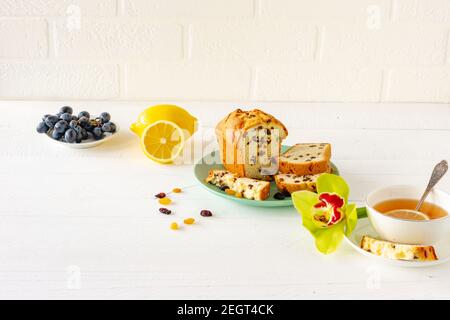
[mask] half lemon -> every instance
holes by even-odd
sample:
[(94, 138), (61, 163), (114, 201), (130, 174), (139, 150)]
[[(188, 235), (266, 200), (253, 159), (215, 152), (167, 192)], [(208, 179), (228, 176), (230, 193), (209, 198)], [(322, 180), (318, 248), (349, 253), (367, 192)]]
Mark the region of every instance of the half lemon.
[(185, 141), (185, 137), (182, 129), (176, 124), (170, 121), (161, 120), (153, 123), (147, 126), (142, 133), (141, 138), (141, 147), (146, 156), (159, 163), (165, 164), (172, 163), (180, 154), (182, 152)]

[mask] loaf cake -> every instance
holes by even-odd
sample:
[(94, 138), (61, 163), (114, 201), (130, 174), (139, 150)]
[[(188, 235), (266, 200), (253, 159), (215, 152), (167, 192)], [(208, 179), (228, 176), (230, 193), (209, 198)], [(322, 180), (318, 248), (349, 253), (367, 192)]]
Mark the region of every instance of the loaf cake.
[(429, 246), (414, 245), (398, 244), (387, 241), (379, 240), (372, 238), (368, 236), (363, 236), (360, 246), (362, 249), (372, 253), (379, 256), (390, 259), (402, 260), (419, 261), (433, 261), (438, 260), (438, 258), (433, 247)]
[(247, 199), (254, 200), (264, 200), (268, 198), (270, 193), (270, 183), (266, 181), (263, 181), (249, 178), (241, 177), (234, 173), (224, 170), (210, 170), (208, 177), (205, 180), (206, 182), (214, 185), (224, 190), (229, 189)]
[(316, 192), (316, 184), (317, 178), (322, 174), (300, 176), (293, 174), (279, 174), (274, 176), (277, 187), (279, 191), (286, 193), (292, 193), (296, 191), (306, 190)]
[(290, 174), (294, 174), (298, 176), (309, 175), (313, 175), (321, 173), (330, 172), (331, 170), (330, 162), (331, 154), (331, 145), (327, 143), (301, 143), (293, 146), (280, 156), (279, 165), (280, 173)]
[(260, 110), (245, 111), (237, 109), (220, 121), (216, 128), (216, 135), (218, 140), (221, 159), (225, 169), (241, 177), (251, 178), (265, 180), (271, 180), (273, 175), (278, 173), (279, 158), (281, 150), (281, 141), (286, 138), (288, 134), (286, 127), (278, 120), (272, 116)]

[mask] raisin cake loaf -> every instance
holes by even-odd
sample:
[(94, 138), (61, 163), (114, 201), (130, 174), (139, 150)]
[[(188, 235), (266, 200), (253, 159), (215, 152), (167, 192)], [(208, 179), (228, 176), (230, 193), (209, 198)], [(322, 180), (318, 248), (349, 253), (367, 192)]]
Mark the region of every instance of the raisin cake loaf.
[(238, 175), (240, 177), (244, 177), (265, 180), (271, 180), (273, 175), (278, 173), (279, 164), (278, 162), (281, 149), (281, 141), (286, 138), (288, 134), (286, 127), (278, 120), (272, 116), (260, 110), (245, 111), (237, 109), (224, 118), (216, 127), (216, 135), (218, 140), (221, 159), (224, 166), (227, 170)]
[(317, 178), (322, 174), (300, 176), (293, 174), (279, 174), (274, 176), (275, 182), (279, 191), (287, 193), (292, 193), (296, 191), (306, 190), (316, 192), (316, 184)]
[(279, 166), (281, 173), (290, 174), (294, 174), (298, 176), (319, 174), (320, 173), (331, 172), (330, 160), (331, 156), (331, 145), (327, 143), (301, 143), (293, 146), (280, 156)]
[(360, 246), (362, 249), (372, 253), (379, 256), (390, 259), (403, 260), (433, 261), (438, 260), (438, 258), (433, 247), (429, 246), (414, 245), (398, 244), (387, 241), (379, 240), (372, 238), (368, 236), (363, 236)]
[(254, 200), (264, 200), (268, 198), (270, 193), (270, 182), (264, 181), (242, 177), (238, 177), (238, 175), (224, 170), (210, 170), (209, 174), (205, 181), (218, 187), (224, 189), (230, 189), (247, 199)]

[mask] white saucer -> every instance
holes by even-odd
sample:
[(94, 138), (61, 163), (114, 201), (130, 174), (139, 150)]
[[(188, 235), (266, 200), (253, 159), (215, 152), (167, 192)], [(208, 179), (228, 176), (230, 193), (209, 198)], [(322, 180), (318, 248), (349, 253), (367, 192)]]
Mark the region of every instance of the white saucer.
[(86, 149), (95, 147), (99, 145), (100, 145), (116, 136), (120, 129), (118, 125), (116, 123), (116, 131), (113, 133), (106, 133), (104, 134), (104, 138), (100, 139), (101, 140), (89, 139), (85, 140), (80, 143), (69, 143), (61, 141), (56, 140), (51, 137), (51, 134), (45, 134), (51, 141), (55, 143), (69, 148), (78, 149)]
[(350, 237), (345, 238), (348, 243), (357, 251), (362, 254), (366, 256), (379, 261), (380, 262), (402, 267), (426, 267), (433, 266), (445, 263), (450, 261), (450, 236), (442, 240), (434, 245), (437, 256), (439, 260), (435, 261), (414, 261), (394, 260), (385, 258), (375, 255), (360, 248), (361, 239), (365, 235), (380, 239), (377, 233), (373, 228), (368, 218), (360, 219), (359, 218), (357, 226)]

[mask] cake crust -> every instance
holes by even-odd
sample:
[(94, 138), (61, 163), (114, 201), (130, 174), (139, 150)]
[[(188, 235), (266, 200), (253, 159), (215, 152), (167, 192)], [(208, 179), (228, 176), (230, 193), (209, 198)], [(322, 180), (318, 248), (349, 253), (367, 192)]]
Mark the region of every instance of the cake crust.
[(315, 192), (317, 191), (316, 184), (317, 179), (321, 174), (312, 175), (298, 176), (294, 174), (279, 174), (275, 175), (274, 179), (277, 186), (278, 190), (282, 192), (286, 192), (292, 194), (293, 192), (305, 190)]

